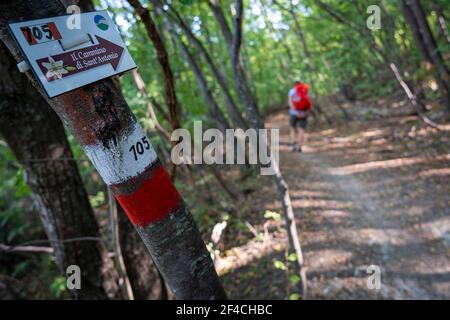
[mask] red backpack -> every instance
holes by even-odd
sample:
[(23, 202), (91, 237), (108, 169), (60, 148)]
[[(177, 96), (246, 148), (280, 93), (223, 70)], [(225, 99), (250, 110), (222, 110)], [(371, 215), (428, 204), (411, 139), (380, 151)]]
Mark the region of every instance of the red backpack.
[(303, 110), (303, 111), (311, 109), (312, 105), (311, 101), (308, 95), (308, 91), (309, 89), (308, 85), (304, 83), (300, 83), (295, 86), (295, 92), (293, 96), (292, 97), (292, 102), (296, 110)]

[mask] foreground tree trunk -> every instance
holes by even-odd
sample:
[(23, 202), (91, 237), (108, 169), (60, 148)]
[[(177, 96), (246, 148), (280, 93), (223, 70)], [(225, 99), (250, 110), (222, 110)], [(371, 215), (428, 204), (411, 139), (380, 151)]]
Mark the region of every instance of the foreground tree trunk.
[[(97, 169), (105, 182), (113, 191), (117, 199), (134, 225), (150, 252), (155, 263), (177, 299), (224, 299), (225, 295), (211, 259), (193, 219), (187, 207), (174, 187), (166, 171), (162, 165), (120, 92), (111, 80), (102, 80), (46, 101), (66, 123)], [(18, 0), (0, 4), (1, 38), (18, 61), (22, 60), (19, 50), (9, 35), (5, 23), (11, 20), (36, 19), (54, 15), (64, 15), (64, 9), (59, 3), (36, 0), (22, 1)], [(133, 165), (126, 160), (131, 156), (125, 152), (138, 141), (143, 141), (147, 150), (139, 160)], [(26, 73), (33, 80), (32, 74)]]
[(120, 298), (117, 282), (118, 278), (112, 261), (107, 257), (107, 251), (100, 238), (97, 224), (62, 125), (58, 117), (48, 106), (46, 102), (35, 90), (24, 75), (18, 72), (15, 61), (3, 44), (0, 45), (0, 131), (27, 174), (27, 181), (31, 188), (45, 231), (54, 250), (55, 259), (61, 273), (65, 275), (68, 265), (78, 265), (82, 273), (82, 289), (72, 291), (75, 298), (86, 299)]

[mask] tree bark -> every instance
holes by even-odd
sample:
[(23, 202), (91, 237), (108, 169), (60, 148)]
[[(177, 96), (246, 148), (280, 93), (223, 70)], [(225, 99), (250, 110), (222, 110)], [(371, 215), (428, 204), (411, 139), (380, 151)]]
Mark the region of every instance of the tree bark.
[[(301, 279), (298, 285), (298, 289), (303, 299), (306, 299), (306, 274), (303, 268), (303, 256), (300, 243), (294, 214), (289, 193), (288, 186), (283, 177), (276, 160), (270, 153), (271, 161), (271, 165), (274, 171), (273, 178), (277, 188), (284, 215), (286, 226), (286, 230), (288, 235), (290, 252), (296, 254), (296, 261), (294, 265), (295, 271)], [(242, 0), (236, 0), (236, 12), (233, 37), (229, 51), (232, 62), (235, 82), (242, 99), (245, 100), (247, 116), (251, 123), (253, 128), (258, 129), (263, 129), (264, 125), (257, 112), (258, 108), (256, 103), (246, 84), (242, 69), (239, 68), (240, 62), (239, 58), (242, 41), (243, 4)], [(219, 25), (222, 27), (224, 35), (227, 33), (227, 27), (222, 24), (221, 20), (218, 20)], [(263, 148), (268, 148), (269, 146), (267, 141), (262, 141)], [(217, 4), (216, 9), (221, 11), (221, 7)]]
[(222, 9), (220, 5), (220, 0), (208, 0), (208, 4), (216, 19), (221, 29), (222, 34), (228, 47), (232, 48), (233, 44), (233, 35), (225, 16)]
[(316, 100), (314, 104), (315, 109), (317, 110), (319, 115), (323, 115), (323, 116), (328, 124), (332, 124), (332, 120), (328, 115), (323, 109), (316, 88), (314, 78), (311, 74), (315, 74), (318, 72), (316, 67), (312, 59), (308, 45), (301, 25), (299, 21), (295, 12), (292, 7), (293, 6), (291, 2), (289, 3), (289, 7), (287, 8), (281, 5), (278, 1), (274, 0), (273, 3), (278, 6), (282, 10), (288, 12), (292, 19), (294, 23), (295, 28), (295, 32), (298, 37), (302, 47), (303, 53), (306, 63), (307, 70), (311, 75), (305, 80), (310, 83), (312, 91), (316, 93)]
[(122, 253), (126, 271), (132, 287), (135, 300), (153, 300), (158, 299), (163, 300), (167, 298), (167, 293), (165, 290), (165, 283), (160, 279), (158, 271), (144, 244), (132, 224), (127, 217), (121, 206), (118, 205), (119, 242), (122, 249)]
[(246, 109), (247, 116), (253, 128), (263, 128), (263, 123), (260, 117), (256, 100), (252, 94), (247, 82), (240, 58), (240, 44), (242, 40), (242, 32), (241, 28), (236, 28), (236, 26), (242, 24), (242, 17), (236, 16), (235, 29), (230, 42), (230, 36), (231, 32), (222, 9), (218, 1), (214, 0), (210, 0), (209, 4), (219, 26), (223, 36), (228, 45), (229, 53), (232, 64), (232, 68), (237, 89)]
[[(107, 256), (107, 251), (100, 238), (97, 224), (68, 142), (61, 122), (45, 101), (34, 89), (25, 77), (18, 72), (15, 61), (3, 44), (0, 44), (0, 130), (17, 159), (27, 172), (27, 181), (32, 191), (44, 228), (54, 250), (55, 259), (61, 273), (65, 275), (68, 265), (78, 265), (82, 272), (82, 289), (73, 291), (73, 297), (83, 299), (120, 298), (117, 275), (112, 262)], [(84, 241), (62, 242), (68, 239), (81, 237), (99, 238), (97, 241)]]
[(440, 4), (433, 0), (432, 3), (433, 9), (435, 12), (437, 16), (439, 25), (439, 28), (443, 38), (450, 44), (450, 35), (446, 21), (446, 17), (444, 13), (444, 11)]
[(169, 142), (170, 142), (170, 135), (168, 131), (163, 128), (158, 119), (154, 111), (152, 102), (149, 99), (148, 91), (147, 90), (144, 82), (140, 73), (138, 69), (134, 69), (132, 72), (134, 82), (138, 91), (145, 100), (149, 100), (147, 102), (147, 109), (146, 116), (151, 119), (154, 123), (155, 128), (156, 128), (161, 135)]
[(173, 36), (178, 38), (180, 45), (182, 54), (188, 63), (199, 87), (204, 97), (212, 118), (223, 132), (228, 128), (230, 128), (230, 125), (217, 104), (209, 88), (206, 80), (200, 68), (195, 61), (194, 57), (192, 55), (189, 51), (187, 47), (181, 39), (179, 39), (177, 34), (173, 32)]
[(71, 5), (76, 5), (80, 7), (81, 11), (81, 12), (85, 12), (94, 11), (95, 9), (95, 7), (92, 0), (59, 0), (66, 8)]
[(167, 105), (169, 109), (169, 112), (173, 129), (180, 128), (179, 111), (180, 108), (176, 96), (176, 89), (174, 81), (173, 73), (171, 68), (168, 54), (164, 43), (148, 10), (142, 6), (138, 0), (128, 0), (128, 2), (134, 9), (136, 13), (140, 18), (143, 23), (148, 35), (151, 40), (156, 51), (158, 60), (164, 75), (166, 95)]
[[(428, 118), (426, 116), (420, 109), (413, 89), (402, 76), (400, 71), (394, 62), (388, 56), (381, 46), (376, 42), (370, 30), (366, 30), (356, 25), (351, 21), (347, 19), (341, 14), (336, 12), (327, 4), (319, 0), (315, 0), (315, 3), (336, 21), (351, 28), (357, 32), (362, 36), (368, 36), (370, 44), (374, 51), (379, 54), (385, 66), (391, 71), (397, 82), (404, 92), (406, 98), (415, 112), (416, 112), (420, 120), (421, 120), (427, 125), (440, 130), (440, 126)], [(410, 98), (414, 96), (414, 100)]]
[(134, 300), (134, 296), (132, 287), (126, 269), (122, 252), (122, 247), (120, 243), (119, 234), (118, 211), (118, 206), (113, 194), (110, 188), (108, 188), (108, 221), (112, 247), (117, 270), (119, 275), (119, 282), (121, 285), (121, 289), (123, 297), (128, 300)]
[[(145, 155), (133, 165), (122, 160), (129, 155), (126, 150), (140, 141), (143, 132), (120, 92), (111, 80), (103, 80), (47, 100), (50, 105), (65, 122), (96, 167), (105, 182), (113, 191), (117, 199), (133, 223), (151, 254), (155, 263), (177, 299), (224, 299), (225, 295), (211, 259), (189, 210), (173, 185), (166, 171), (157, 158), (151, 145), (148, 143)], [(57, 3), (37, 0), (22, 1), (18, 0), (0, 4), (0, 39), (6, 44), (17, 60), (22, 60), (19, 50), (9, 34), (5, 25), (6, 21), (22, 19), (34, 19), (64, 14), (64, 8)], [(32, 74), (28, 72), (29, 78), (34, 79)], [(147, 141), (144, 134), (142, 141)]]
[[(167, 14), (168, 19), (168, 23), (174, 23), (183, 30), (190, 44), (197, 48), (205, 60), (205, 61), (218, 83), (224, 96), (225, 105), (230, 116), (234, 123), (235, 127), (239, 127), (244, 129), (248, 129), (248, 124), (242, 115), (230, 92), (225, 76), (219, 70), (204, 46), (191, 31), (177, 11), (173, 7), (169, 5), (170, 11), (174, 16)], [(163, 3), (159, 0), (152, 0), (156, 7), (161, 7)]]
[(437, 80), (441, 89), (443, 101), (449, 111), (450, 111), (450, 73), (439, 50), (435, 39), (428, 23), (422, 6), (419, 0), (402, 0), (402, 8), (406, 19), (412, 30), (415, 41), (425, 59), (431, 63), (435, 67)]

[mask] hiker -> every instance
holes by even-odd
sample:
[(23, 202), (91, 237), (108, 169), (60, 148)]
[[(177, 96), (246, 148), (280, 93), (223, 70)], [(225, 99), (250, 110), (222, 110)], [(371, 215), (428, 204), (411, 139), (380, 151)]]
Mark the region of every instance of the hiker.
[(308, 95), (309, 86), (305, 83), (299, 82), (301, 81), (296, 81), (294, 86), (289, 92), (288, 97), (289, 113), (290, 117), (289, 121), (290, 125), (290, 132), (292, 144), (292, 152), (302, 152), (302, 147), (306, 141), (306, 135), (305, 131), (307, 126), (307, 119), (309, 115), (312, 105), (311, 101)]

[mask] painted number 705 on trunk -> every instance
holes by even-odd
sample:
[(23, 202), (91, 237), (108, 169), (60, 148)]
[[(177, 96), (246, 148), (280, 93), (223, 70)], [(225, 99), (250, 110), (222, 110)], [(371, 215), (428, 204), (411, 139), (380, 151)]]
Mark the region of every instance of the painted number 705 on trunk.
[(150, 149), (150, 145), (148, 141), (146, 136), (144, 136), (140, 139), (142, 140), (135, 143), (135, 144), (130, 147), (129, 152), (133, 152), (134, 157), (136, 161), (138, 160), (138, 156), (144, 154), (145, 150), (149, 150)]

